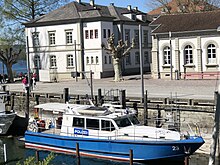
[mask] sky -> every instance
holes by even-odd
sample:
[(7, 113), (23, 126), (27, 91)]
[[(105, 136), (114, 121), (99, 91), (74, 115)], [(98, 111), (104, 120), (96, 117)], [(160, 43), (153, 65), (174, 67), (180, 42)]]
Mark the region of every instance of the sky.
[[(146, 5), (151, 1), (149, 0), (94, 0), (95, 4), (103, 5), (108, 6), (111, 4), (109, 3), (114, 3), (114, 5), (119, 7), (123, 7), (127, 8), (128, 5), (131, 5), (132, 8), (137, 7), (138, 7), (139, 10), (143, 12), (148, 12), (152, 9)], [(86, 2), (88, 3), (91, 1), (89, 0), (82, 0), (82, 2)]]

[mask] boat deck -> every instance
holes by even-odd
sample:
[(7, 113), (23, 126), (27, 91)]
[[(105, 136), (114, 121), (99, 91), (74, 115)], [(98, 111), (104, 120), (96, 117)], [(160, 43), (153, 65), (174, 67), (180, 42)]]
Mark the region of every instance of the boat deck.
[(43, 130), (42, 133), (54, 134), (59, 135), (61, 133), (61, 129), (54, 128), (50, 128), (50, 129)]

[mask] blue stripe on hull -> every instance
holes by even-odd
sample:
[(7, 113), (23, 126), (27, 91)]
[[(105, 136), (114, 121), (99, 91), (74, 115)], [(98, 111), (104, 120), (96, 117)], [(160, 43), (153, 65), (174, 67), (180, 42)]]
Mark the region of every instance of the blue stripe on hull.
[(133, 156), (134, 160), (147, 160), (177, 158), (183, 158), (186, 156), (191, 154), (203, 144), (204, 142), (202, 138), (191, 139), (176, 141), (169, 141), (171, 142), (163, 141), (151, 141), (147, 142), (141, 141), (114, 140), (108, 140), (87, 138), (71, 137), (55, 135), (40, 133), (26, 132), (25, 137), (26, 146), (30, 148), (44, 148), (48, 150), (53, 149), (62, 152), (70, 153), (75, 154), (75, 149), (76, 143), (79, 143), (80, 154), (81, 153), (86, 156), (98, 157), (110, 159), (121, 160), (129, 160), (129, 150), (132, 149), (133, 151)]

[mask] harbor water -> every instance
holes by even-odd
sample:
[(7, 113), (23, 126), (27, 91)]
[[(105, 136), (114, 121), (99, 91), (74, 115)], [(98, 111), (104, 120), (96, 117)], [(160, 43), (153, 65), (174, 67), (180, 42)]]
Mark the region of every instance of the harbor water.
[[(17, 63), (12, 66), (12, 68), (13, 72), (17, 75), (22, 72), (23, 73), (27, 73), (27, 64), (25, 60), (19, 60)], [(2, 62), (0, 62), (0, 74), (7, 74), (7, 69), (5, 65), (4, 64), (4, 68)]]

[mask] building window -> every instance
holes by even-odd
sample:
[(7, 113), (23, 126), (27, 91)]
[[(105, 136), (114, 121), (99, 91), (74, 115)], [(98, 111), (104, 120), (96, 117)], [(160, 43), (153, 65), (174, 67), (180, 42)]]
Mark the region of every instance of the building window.
[(95, 29), (95, 37), (97, 40), (98, 36), (98, 29)]
[(103, 29), (103, 38), (106, 38), (106, 29)]
[(129, 29), (125, 29), (125, 41), (126, 41), (128, 46), (130, 46), (130, 30)]
[(100, 63), (99, 62), (99, 59), (97, 55), (96, 57), (96, 64)]
[(55, 45), (55, 32), (49, 32), (49, 45)]
[(192, 64), (193, 62), (193, 51), (191, 46), (189, 45), (187, 45), (184, 49), (184, 56), (185, 60), (184, 58), (184, 64)]
[(110, 29), (108, 29), (108, 39), (110, 37), (111, 33)]
[(89, 39), (89, 34), (88, 30), (85, 30), (85, 39)]
[(216, 56), (216, 48), (214, 44), (209, 44), (207, 48), (207, 52), (208, 62), (210, 64), (216, 64), (217, 63)]
[(72, 44), (73, 43), (72, 36), (72, 31), (66, 31), (66, 44)]
[(126, 57), (126, 65), (131, 65), (131, 59), (130, 52), (129, 52)]
[(164, 65), (169, 64), (170, 64), (170, 46), (169, 48), (168, 46), (163, 49)]
[(94, 63), (94, 59), (92, 55), (91, 60), (91, 64), (93, 64)]
[(104, 64), (107, 64), (107, 56), (105, 56), (104, 59)]
[(139, 44), (139, 30), (134, 30), (134, 36), (135, 34), (134, 38), (135, 40), (135, 44), (138, 48)]
[(148, 32), (149, 31), (145, 30), (143, 32), (143, 41), (144, 47), (147, 47), (148, 45)]
[(35, 32), (33, 33), (32, 34), (33, 44), (33, 48), (34, 47), (41, 45), (39, 43), (39, 32)]
[(57, 66), (56, 60), (56, 56), (55, 55), (51, 55), (50, 58), (50, 67), (53, 68)]
[(73, 67), (74, 65), (74, 60), (73, 55), (67, 55), (67, 67)]
[(41, 69), (41, 67), (40, 56), (39, 55), (35, 55), (34, 58), (34, 67), (40, 69)]
[(146, 50), (144, 53), (144, 64), (150, 63), (149, 62), (148, 52)]
[(139, 52), (135, 52), (135, 63), (136, 65), (140, 64), (140, 56)]
[(90, 39), (93, 39), (93, 30), (90, 30)]
[(86, 57), (86, 63), (89, 64), (89, 57)]
[(112, 56), (109, 56), (109, 64), (112, 64)]

